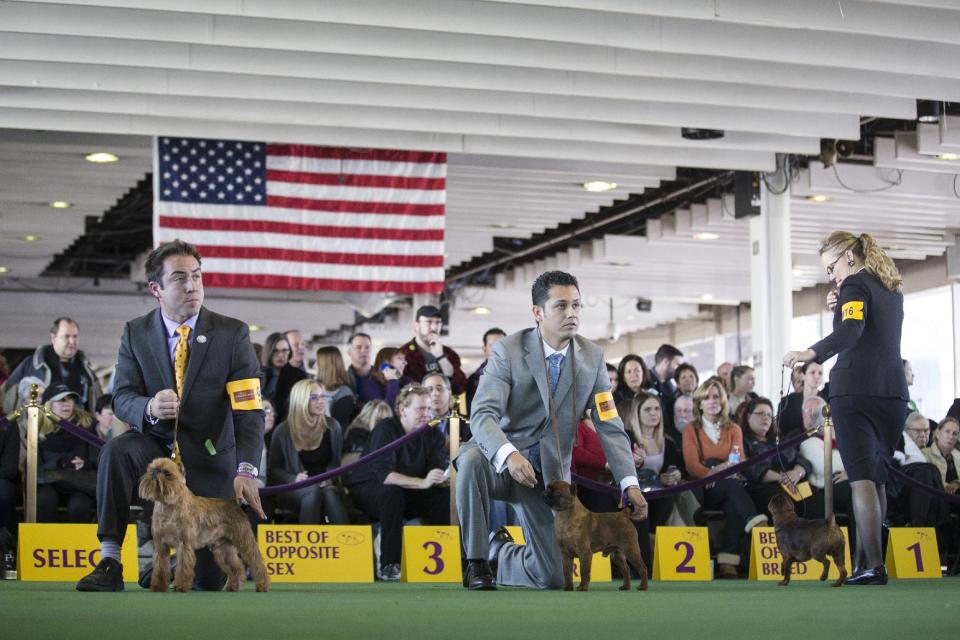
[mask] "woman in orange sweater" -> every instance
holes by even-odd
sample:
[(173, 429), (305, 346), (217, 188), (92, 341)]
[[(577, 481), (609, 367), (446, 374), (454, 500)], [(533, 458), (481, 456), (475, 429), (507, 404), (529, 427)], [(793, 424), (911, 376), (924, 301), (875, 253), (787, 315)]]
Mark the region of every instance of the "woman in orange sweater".
[[(709, 378), (694, 393), (694, 419), (683, 432), (683, 455), (688, 474), (694, 478), (703, 478), (714, 474), (732, 465), (731, 454), (742, 460), (743, 442), (741, 428), (728, 419), (727, 394), (718, 378)], [(715, 577), (721, 579), (737, 578), (741, 549), (746, 548), (747, 536), (755, 525), (766, 523), (766, 517), (758, 514), (748, 492), (738, 479), (729, 476), (703, 488), (703, 504), (704, 508), (721, 510), (727, 515), (724, 531), (718, 552)]]

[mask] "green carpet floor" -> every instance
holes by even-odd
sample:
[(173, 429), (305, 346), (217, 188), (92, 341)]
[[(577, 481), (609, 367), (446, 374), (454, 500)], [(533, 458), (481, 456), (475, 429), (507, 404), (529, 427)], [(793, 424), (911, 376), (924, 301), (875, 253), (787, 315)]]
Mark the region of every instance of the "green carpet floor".
[(888, 586), (833, 589), (822, 583), (796, 582), (784, 589), (770, 583), (739, 581), (705, 583), (651, 583), (650, 592), (618, 592), (614, 583), (598, 583), (590, 593), (544, 592), (504, 588), (496, 592), (468, 592), (456, 585), (369, 584), (365, 585), (276, 585), (269, 594), (256, 594), (249, 582), (241, 593), (152, 594), (130, 584), (123, 594), (87, 594), (74, 591), (73, 584), (0, 581), (0, 634), (5, 639), (21, 638), (100, 639), (181, 638), (286, 640), (290, 638), (361, 639), (449, 638), (455, 640), (474, 638), (524, 639), (693, 638), (708, 640), (771, 638), (907, 639), (929, 637), (955, 637), (960, 624), (960, 577), (937, 580), (892, 581)]

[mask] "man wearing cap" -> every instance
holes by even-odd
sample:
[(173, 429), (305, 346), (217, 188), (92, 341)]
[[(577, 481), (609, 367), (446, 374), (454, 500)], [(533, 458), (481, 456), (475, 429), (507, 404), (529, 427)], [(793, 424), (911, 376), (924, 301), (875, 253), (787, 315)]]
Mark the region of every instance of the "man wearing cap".
[[(121, 339), (116, 370), (113, 409), (117, 417), (131, 426), (129, 431), (110, 440), (101, 453), (97, 482), (97, 517), (102, 559), (93, 572), (81, 579), (76, 588), (81, 591), (121, 591), (123, 584), (119, 553), (139, 479), (154, 458), (175, 455), (184, 466), (187, 484), (199, 496), (237, 499), (248, 502), (254, 512), (264, 519), (256, 482), (263, 444), (264, 422), (259, 383), (259, 368), (245, 323), (213, 312), (204, 307), (200, 255), (194, 246), (175, 239), (152, 250), (145, 263), (149, 289), (159, 303), (159, 309), (127, 323)], [(208, 550), (197, 550), (196, 588), (220, 590), (224, 576), (216, 567)]]
[(413, 339), (399, 348), (408, 361), (403, 375), (414, 380), (421, 380), (429, 373), (436, 371), (443, 373), (450, 381), (451, 389), (454, 395), (458, 395), (466, 391), (466, 377), (462, 370), (459, 355), (452, 349), (442, 344), (440, 336), (443, 323), (441, 311), (433, 305), (423, 305), (416, 312), (414, 327), (415, 335)]
[(3, 400), (3, 413), (10, 413), (29, 399), (18, 395), (18, 383), (25, 377), (32, 376), (40, 379), (45, 387), (60, 383), (66, 384), (77, 393), (85, 410), (92, 413), (97, 399), (102, 393), (98, 379), (83, 352), (79, 350), (79, 326), (73, 319), (65, 317), (55, 319), (50, 330), (50, 344), (38, 346), (32, 356), (24, 359), (5, 382), (0, 390)]

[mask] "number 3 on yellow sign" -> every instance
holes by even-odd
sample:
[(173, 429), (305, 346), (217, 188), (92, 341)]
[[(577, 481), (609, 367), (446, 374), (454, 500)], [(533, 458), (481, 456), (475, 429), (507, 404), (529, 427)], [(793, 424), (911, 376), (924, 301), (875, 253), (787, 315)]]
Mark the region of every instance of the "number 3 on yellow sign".
[(403, 542), (401, 566), (401, 582), (461, 582), (462, 574), (459, 527), (453, 526), (405, 526), (403, 532)]

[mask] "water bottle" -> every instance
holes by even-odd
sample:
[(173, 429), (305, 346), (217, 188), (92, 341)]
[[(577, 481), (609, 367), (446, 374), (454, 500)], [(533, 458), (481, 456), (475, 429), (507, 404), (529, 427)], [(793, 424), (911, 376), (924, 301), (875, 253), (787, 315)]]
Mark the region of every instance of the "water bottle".
[(741, 462), (741, 454), (739, 445), (734, 445), (731, 450), (728, 457), (728, 462), (732, 464), (737, 464)]

